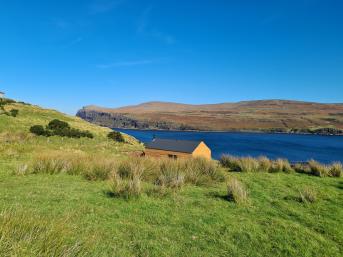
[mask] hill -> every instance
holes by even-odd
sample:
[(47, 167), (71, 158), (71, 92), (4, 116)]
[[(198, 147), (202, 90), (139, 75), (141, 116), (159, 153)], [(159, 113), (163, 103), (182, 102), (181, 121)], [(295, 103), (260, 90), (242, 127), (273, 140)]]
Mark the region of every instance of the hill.
[[(24, 103), (12, 102), (3, 106), (4, 110), (0, 112), (0, 140), (1, 144), (0, 149), (11, 154), (7, 157), (0, 160), (3, 162), (10, 158), (12, 160), (18, 160), (30, 159), (40, 155), (48, 154), (52, 152), (56, 154), (68, 152), (78, 152), (86, 154), (92, 153), (96, 150), (104, 155), (111, 155), (120, 154), (121, 151), (118, 150), (118, 144), (110, 142), (107, 138), (107, 134), (113, 130), (95, 125), (85, 121), (77, 117), (67, 115), (54, 110), (45, 109), (40, 107)], [(30, 133), (30, 127), (34, 125), (40, 125), (45, 126), (54, 119), (65, 121), (73, 128), (85, 131), (90, 131), (94, 136), (93, 140), (84, 138), (79, 139), (63, 137), (37, 137)], [(142, 149), (134, 138), (124, 134), (125, 140), (129, 143), (122, 146), (122, 152), (125, 153), (130, 150)], [(18, 110), (17, 116), (5, 115), (4, 112), (14, 110)]]
[(113, 109), (94, 106), (87, 106), (78, 111), (77, 116), (93, 123), (109, 127), (149, 129), (161, 129), (227, 131), (233, 130), (240, 131), (265, 131), (288, 132), (310, 132), (317, 129), (324, 128), (330, 128), (339, 130), (343, 130), (343, 104), (327, 104), (307, 102), (280, 100), (263, 100), (259, 101), (247, 101), (235, 103), (230, 103), (199, 105), (192, 105), (162, 102), (150, 102), (137, 105), (118, 108)]
[[(256, 167), (256, 161), (249, 159), (238, 161), (241, 172), (234, 171), (216, 162), (205, 162), (201, 160), (160, 160), (131, 157), (132, 152), (143, 149), (134, 139), (124, 136), (127, 142), (121, 143), (110, 140), (106, 136), (110, 129), (99, 127), (77, 118), (65, 115), (59, 112), (21, 103), (9, 103), (0, 114), (0, 256), (50, 257), (56, 256), (191, 256), (340, 256), (343, 250), (342, 205), (343, 200), (342, 189), (342, 177), (316, 177), (308, 173), (300, 173), (282, 168), (283, 160), (273, 163), (272, 172), (267, 172), (268, 160), (262, 158), (257, 172), (247, 170)], [(28, 132), (32, 125), (47, 125), (52, 119), (58, 119), (69, 123), (71, 127), (90, 131), (95, 138), (72, 138), (57, 136), (36, 136)], [(317, 164), (316, 173), (327, 169)], [(19, 111), (15, 115), (6, 115), (15, 109)], [(241, 197), (245, 201), (239, 202), (237, 197)]]

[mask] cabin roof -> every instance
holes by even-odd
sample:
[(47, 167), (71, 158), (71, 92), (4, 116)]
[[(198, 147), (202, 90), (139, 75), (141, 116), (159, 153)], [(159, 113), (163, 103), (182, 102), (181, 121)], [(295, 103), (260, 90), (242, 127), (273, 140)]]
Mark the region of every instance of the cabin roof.
[(154, 139), (153, 141), (145, 144), (146, 148), (150, 149), (154, 149), (170, 151), (188, 153), (193, 153), (193, 152), (198, 146), (202, 141), (196, 141), (180, 140), (160, 139)]

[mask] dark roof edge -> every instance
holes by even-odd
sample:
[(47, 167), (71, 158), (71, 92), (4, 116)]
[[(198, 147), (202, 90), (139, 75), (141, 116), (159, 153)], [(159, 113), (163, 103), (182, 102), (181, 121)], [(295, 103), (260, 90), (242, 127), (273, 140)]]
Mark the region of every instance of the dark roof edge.
[(165, 149), (157, 148), (148, 147), (146, 146), (147, 149), (160, 150), (170, 152), (185, 153), (193, 153), (194, 151), (197, 147), (191, 152), (181, 151), (169, 150)]

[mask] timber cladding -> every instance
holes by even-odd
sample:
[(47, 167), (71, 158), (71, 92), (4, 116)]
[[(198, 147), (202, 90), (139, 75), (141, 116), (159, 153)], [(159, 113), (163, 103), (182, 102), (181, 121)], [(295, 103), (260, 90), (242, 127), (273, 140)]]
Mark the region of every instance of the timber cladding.
[(211, 159), (211, 151), (209, 147), (202, 141), (191, 141), (181, 140), (159, 139), (155, 139), (151, 142), (146, 144), (146, 148), (145, 153), (146, 156), (157, 157), (184, 158), (201, 157), (208, 159)]

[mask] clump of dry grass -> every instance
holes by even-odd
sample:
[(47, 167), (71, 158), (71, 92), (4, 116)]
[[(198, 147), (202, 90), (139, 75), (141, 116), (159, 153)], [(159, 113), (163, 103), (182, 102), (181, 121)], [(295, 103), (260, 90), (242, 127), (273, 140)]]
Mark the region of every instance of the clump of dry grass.
[(329, 174), (329, 167), (327, 165), (321, 164), (318, 162), (314, 160), (310, 160), (308, 163), (310, 171), (311, 174), (315, 176), (324, 177), (328, 176)]
[(310, 174), (311, 172), (311, 171), (308, 164), (302, 163), (296, 163), (293, 167), (293, 168), (296, 172), (301, 173)]
[(86, 166), (84, 166), (83, 171), (83, 175), (86, 179), (91, 180), (104, 180), (108, 179), (111, 173), (116, 169), (117, 165), (116, 161), (110, 160), (105, 160), (95, 161), (93, 160), (92, 162), (88, 162)]
[(299, 201), (305, 203), (314, 203), (317, 199), (317, 193), (314, 189), (307, 187), (306, 187), (299, 191)]
[(15, 175), (22, 176), (27, 174), (29, 169), (29, 166), (26, 164), (20, 164), (16, 167), (17, 168), (13, 170), (13, 174)]
[(251, 157), (244, 157), (239, 159), (241, 160), (238, 163), (240, 171), (245, 172), (255, 172), (259, 171), (259, 162), (255, 159)]
[(184, 185), (185, 181), (185, 177), (182, 160), (180, 160), (163, 159), (162, 161), (161, 159), (160, 170), (160, 174), (155, 183), (163, 188), (169, 188), (174, 190), (178, 190), (179, 189)]
[(244, 203), (248, 201), (248, 195), (247, 191), (245, 187), (240, 181), (235, 178), (231, 178), (228, 182), (227, 187), (227, 197), (229, 201), (232, 201), (238, 204), (240, 204)]
[(215, 161), (209, 160), (202, 158), (194, 158), (190, 159), (185, 159), (183, 162), (182, 167), (185, 172), (185, 179), (186, 183), (188, 183), (196, 185), (204, 185), (212, 183), (213, 181), (217, 181), (221, 182), (225, 180), (225, 176), (224, 175), (218, 167), (218, 165)]
[(136, 172), (133, 172), (128, 178), (124, 179), (117, 173), (113, 173), (111, 177), (109, 182), (111, 195), (115, 197), (122, 197), (126, 199), (129, 199), (134, 197), (138, 197), (141, 195), (142, 191), (142, 183), (140, 174)]
[(17, 210), (15, 209), (10, 209), (4, 210), (0, 213), (0, 248), (1, 256), (62, 256), (66, 257), (85, 256), (87, 252), (83, 243), (73, 237), (72, 232), (66, 225), (65, 221), (53, 222), (44, 217), (39, 216), (35, 214)]
[(272, 166), (270, 170), (272, 172), (281, 172), (290, 173), (294, 171), (290, 164), (288, 160), (284, 159), (281, 159), (279, 158), (272, 162)]
[(24, 142), (28, 140), (34, 136), (29, 133), (21, 132), (4, 132), (0, 133), (0, 142), (7, 143), (18, 143)]
[(260, 156), (257, 160), (259, 163), (259, 167), (260, 171), (267, 172), (269, 172), (272, 166), (272, 163), (270, 159), (264, 156)]
[(329, 176), (334, 177), (341, 177), (343, 173), (343, 167), (341, 163), (339, 162), (335, 162), (331, 164), (329, 171)]
[(239, 164), (239, 158), (229, 155), (222, 155), (220, 160), (220, 164), (224, 167), (227, 168), (231, 171), (240, 171)]
[(225, 167), (232, 171), (243, 172), (255, 172), (259, 170), (259, 162), (255, 159), (251, 157), (246, 157), (238, 158), (233, 156), (227, 155), (223, 155), (221, 158), (220, 163)]
[(284, 159), (279, 159), (272, 161), (264, 156), (258, 157), (260, 158), (244, 157), (240, 158), (227, 155), (223, 155), (220, 161), (222, 165), (232, 171), (245, 172), (278, 172), (280, 171), (289, 173), (293, 171), (293, 170), (288, 160)]
[(43, 155), (33, 160), (30, 167), (25, 170), (26, 174), (56, 174), (65, 173), (71, 175), (83, 175), (86, 179), (91, 180), (104, 180), (108, 179), (111, 172), (115, 170), (117, 166), (117, 162), (114, 160), (96, 157), (96, 156), (90, 157), (92, 156), (76, 155), (71, 154), (67, 155)]

